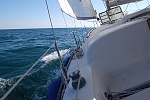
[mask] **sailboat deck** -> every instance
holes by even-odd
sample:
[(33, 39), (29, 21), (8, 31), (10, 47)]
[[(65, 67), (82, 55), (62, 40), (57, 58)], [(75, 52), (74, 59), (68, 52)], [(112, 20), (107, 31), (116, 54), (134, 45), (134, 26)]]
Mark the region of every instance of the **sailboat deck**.
[[(68, 77), (70, 73), (76, 70), (80, 70), (80, 72), (81, 76), (85, 78), (86, 82), (86, 84), (83, 88), (79, 89), (77, 99), (82, 100), (94, 100), (93, 97), (94, 97), (93, 88), (92, 78), (91, 74), (91, 70), (90, 66), (87, 65), (87, 59), (86, 54), (87, 42), (85, 42), (82, 47), (84, 51), (84, 56), (80, 59), (75, 59), (71, 61), (70, 66), (68, 70)], [(73, 89), (72, 85), (71, 84), (72, 82), (71, 79), (68, 85), (64, 94), (64, 96), (63, 100), (75, 100), (77, 92), (77, 90)], [(70, 97), (71, 95), (71, 99)]]
[[(117, 77), (110, 83), (109, 88), (109, 92), (115, 92), (117, 93), (124, 92), (124, 90), (130, 89), (130, 90), (136, 87), (141, 87), (147, 84), (150, 84), (149, 81), (150, 83), (150, 78), (147, 76), (150, 76), (150, 66), (149, 68), (150, 64), (145, 64), (144, 66), (144, 64), (141, 66), (142, 65), (138, 66), (138, 65), (134, 67), (136, 68), (128, 72), (124, 73), (123, 74), (123, 75)], [(149, 91), (150, 93), (150, 89), (148, 88), (142, 88), (140, 89), (139, 89), (137, 93), (133, 94), (130, 96), (124, 98), (121, 100), (136, 100), (138, 98), (140, 100), (148, 100), (149, 97), (150, 99), (150, 95), (147, 93), (145, 94), (146, 91)], [(140, 99), (137, 97), (144, 98), (146, 99)], [(136, 91), (138, 90), (136, 90), (134, 90)]]
[[(133, 21), (113, 27), (109, 28), (109, 30), (105, 29), (103, 30), (102, 31), (100, 27), (93, 31), (89, 38), (83, 43), (82, 47), (84, 52), (84, 56), (80, 59), (78, 59), (72, 60), (70, 66), (68, 70), (68, 75), (72, 72), (76, 70), (80, 70), (81, 74), (81, 76), (85, 78), (86, 82), (86, 84), (83, 88), (79, 89), (77, 98), (80, 100), (106, 100), (105, 93), (106, 92), (120, 92), (138, 85), (150, 79), (148, 76), (150, 75), (150, 66), (149, 68), (150, 62), (150, 36), (149, 32), (150, 32), (147, 20), (145, 19), (138, 19), (140, 20)], [(64, 96), (63, 100), (70, 100), (69, 96), (72, 96), (72, 100), (76, 98), (77, 90), (74, 90), (71, 85), (71, 80), (64, 94)], [(128, 98), (128, 100), (136, 99), (133, 97), (138, 94), (149, 98), (148, 93), (144, 94), (147, 90), (148, 92), (150, 90), (148, 88), (125, 98), (122, 98), (125, 100)]]
[(129, 88), (131, 88), (147, 81), (150, 80), (150, 78), (147, 76), (150, 76), (150, 66), (149, 68), (150, 64), (148, 65), (145, 65), (144, 67), (144, 65), (139, 68), (135, 68), (135, 69), (130, 71), (126, 73), (121, 76), (120, 76), (113, 80), (109, 86), (110, 91), (117, 92), (119, 92), (125, 90)]

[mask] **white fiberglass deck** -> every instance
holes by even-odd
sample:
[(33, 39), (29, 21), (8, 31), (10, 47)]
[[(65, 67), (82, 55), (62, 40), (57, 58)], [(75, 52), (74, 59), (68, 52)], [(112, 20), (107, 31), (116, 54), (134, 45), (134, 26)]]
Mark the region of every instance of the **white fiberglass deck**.
[[(128, 89), (150, 80), (149, 75), (150, 77), (150, 66), (149, 68), (150, 62), (150, 30), (148, 24), (147, 19), (141, 19), (129, 22), (128, 22), (124, 24), (116, 25), (114, 27), (106, 28), (102, 30), (101, 27), (93, 31), (90, 36), (85, 42), (82, 47), (84, 51), (84, 56), (80, 59), (72, 60), (68, 71), (68, 74), (76, 70), (80, 70), (81, 74), (81, 76), (85, 78), (86, 82), (86, 86), (80, 89), (79, 88), (78, 97), (76, 97), (80, 100), (107, 100), (105, 96), (104, 95), (105, 92), (120, 92), (124, 90)], [(139, 98), (144, 98), (144, 100), (147, 100), (150, 98), (150, 95), (148, 95), (148, 92), (150, 92), (149, 88), (147, 88), (137, 93), (127, 97), (126, 97), (121, 100), (143, 100)], [(73, 89), (71, 85), (71, 80), (65, 92), (63, 100), (74, 100), (76, 96), (77, 91)]]

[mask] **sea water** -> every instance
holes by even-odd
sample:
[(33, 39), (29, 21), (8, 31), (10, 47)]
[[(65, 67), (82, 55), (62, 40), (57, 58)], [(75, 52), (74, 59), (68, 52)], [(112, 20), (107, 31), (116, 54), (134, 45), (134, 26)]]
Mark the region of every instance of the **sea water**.
[(74, 36), (71, 32), (71, 31), (75, 30), (76, 32), (76, 37), (78, 41), (82, 41), (85, 36), (87, 35), (87, 31), (91, 30), (90, 29), (90, 28), (85, 29), (73, 28), (65, 29), (67, 28), (56, 28), (54, 29), (55, 37), (52, 33), (52, 29), (47, 28), (45, 29), (16, 29), (4, 30), (0, 30), (0, 97), (2, 97), (7, 90), (29, 69), (47, 49), (51, 46), (50, 50), (40, 61), (31, 71), (20, 83), (10, 94), (6, 99), (7, 100), (20, 100), (45, 99), (47, 91), (52, 81), (57, 78), (61, 75), (59, 61), (55, 47), (53, 44), (56, 38), (58, 46), (60, 53), (62, 57), (76, 47)]

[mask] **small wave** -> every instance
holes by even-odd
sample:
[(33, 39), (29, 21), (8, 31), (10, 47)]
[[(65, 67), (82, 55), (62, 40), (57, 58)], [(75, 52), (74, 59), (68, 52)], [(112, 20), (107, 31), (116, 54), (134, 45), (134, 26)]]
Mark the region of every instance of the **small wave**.
[[(7, 86), (10, 86), (13, 85), (15, 83), (15, 81), (17, 81), (21, 77), (21, 75), (9, 79), (0, 78), (0, 90), (7, 87), (8, 88)], [(0, 91), (1, 92), (1, 91)]]
[(6, 79), (0, 78), (0, 89), (4, 88), (4, 87), (6, 84), (11, 85), (12, 85), (11, 82), (12, 84), (12, 80), (10, 79)]
[[(58, 58), (58, 56), (57, 51), (54, 52), (45, 56), (40, 60), (43, 61), (46, 63), (48, 63), (52, 61), (53, 60), (59, 59)], [(66, 50), (61, 50), (59, 51), (61, 56), (62, 56), (68, 52), (70, 50), (68, 49), (64, 49)]]
[(2, 89), (5, 84), (7, 80), (2, 78), (0, 78), (0, 89)]
[[(18, 86), (17, 86), (15, 91), (13, 91), (11, 96), (7, 97), (8, 99), (13, 98), (20, 99), (18, 98), (27, 99), (36, 99), (41, 100), (45, 99), (46, 96), (45, 96), (47, 92), (47, 88), (48, 89), (50, 84), (53, 79), (58, 78), (61, 74), (60, 70), (56, 68), (57, 69), (50, 70), (50, 73), (46, 74), (44, 70), (41, 70), (35, 73), (30, 74), (24, 79), (22, 83), (18, 84)], [(0, 78), (0, 98), (10, 89), (13, 84), (15, 84), (15, 82), (22, 76), (18, 76), (8, 79)], [(19, 88), (23, 88), (24, 91), (21, 91), (23, 90)], [(21, 93), (21, 95), (18, 95), (18, 93)], [(39, 78), (39, 75), (43, 75), (41, 76)], [(29, 93), (27, 93), (23, 92), (25, 91)], [(42, 80), (43, 83), (41, 83)], [(41, 81), (39, 81), (40, 79)]]

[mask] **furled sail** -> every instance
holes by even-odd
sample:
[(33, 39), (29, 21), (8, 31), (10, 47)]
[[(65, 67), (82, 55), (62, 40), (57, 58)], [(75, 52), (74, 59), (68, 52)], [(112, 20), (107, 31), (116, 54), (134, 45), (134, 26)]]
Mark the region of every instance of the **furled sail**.
[(129, 3), (134, 2), (141, 1), (143, 0), (107, 0), (108, 2), (108, 6), (111, 7), (115, 6)]
[(91, 0), (58, 0), (61, 8), (63, 12), (64, 12), (72, 17), (73, 17), (79, 20), (83, 20), (92, 19), (96, 18), (96, 14), (97, 14), (93, 7), (91, 3)]

